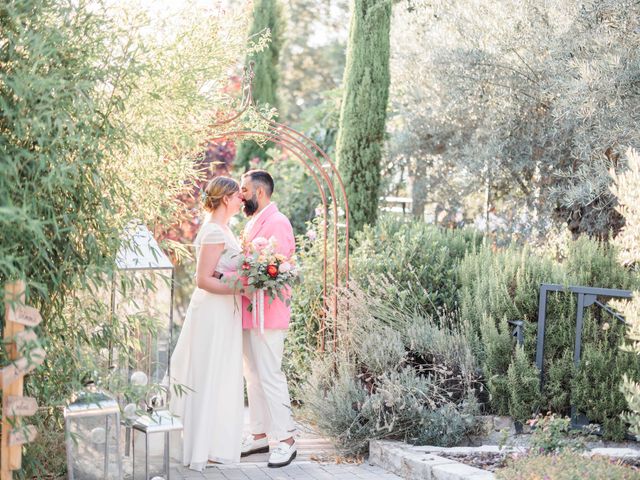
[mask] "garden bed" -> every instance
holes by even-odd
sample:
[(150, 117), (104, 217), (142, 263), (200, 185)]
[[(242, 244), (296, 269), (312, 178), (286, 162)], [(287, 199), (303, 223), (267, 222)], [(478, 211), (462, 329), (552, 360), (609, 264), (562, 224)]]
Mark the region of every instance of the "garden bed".
[[(439, 456), (445, 458), (473, 467), (493, 472), (508, 465), (509, 460), (517, 458), (523, 455), (516, 453), (499, 453), (483, 452), (461, 453), (456, 453), (438, 452)], [(617, 457), (604, 455), (613, 464), (628, 466), (635, 471), (640, 472), (640, 457)], [(594, 455), (595, 458), (603, 455)]]
[[(509, 447), (501, 448), (497, 445), (485, 445), (478, 447), (456, 447), (414, 446), (398, 441), (371, 441), (370, 462), (395, 473), (401, 474), (408, 478), (419, 478), (425, 469), (438, 468), (444, 465), (449, 469), (459, 468), (460, 474), (455, 478), (479, 478), (472, 475), (479, 475), (486, 479), (494, 478), (494, 472), (500, 478), (500, 469), (513, 465), (512, 459), (521, 463), (534, 462), (537, 457), (544, 464), (549, 463), (549, 459), (557, 457), (547, 456), (526, 455), (527, 451), (526, 447)], [(583, 455), (592, 457), (599, 468), (603, 468), (602, 459), (606, 459), (612, 469), (625, 472), (620, 478), (640, 478), (640, 449), (618, 446), (617, 448), (592, 446)], [(573, 456), (573, 460), (569, 459), (570, 462), (579, 463), (588, 470), (589, 459), (579, 461), (575, 459), (582, 454), (565, 453)], [(565, 457), (560, 461), (567, 462)], [(487, 476), (480, 475), (485, 471)], [(457, 463), (461, 468), (454, 467)]]
[(493, 472), (498, 469), (505, 466), (510, 458), (518, 454), (512, 453), (508, 454), (484, 452), (470, 453), (444, 453), (440, 452), (439, 456), (470, 466)]

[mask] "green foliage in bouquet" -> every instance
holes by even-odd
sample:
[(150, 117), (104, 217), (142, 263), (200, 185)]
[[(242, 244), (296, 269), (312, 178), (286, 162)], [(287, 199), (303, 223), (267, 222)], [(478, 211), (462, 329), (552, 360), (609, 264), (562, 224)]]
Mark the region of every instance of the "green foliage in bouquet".
[[(238, 256), (238, 272), (247, 279), (248, 292), (252, 293), (258, 290), (262, 290), (270, 303), (277, 298), (289, 306), (290, 300), (285, 295), (285, 288), (292, 286), (299, 276), (295, 258), (288, 258), (283, 255), (276, 253), (276, 239), (270, 240), (258, 236), (253, 242), (246, 244), (244, 253)], [(250, 310), (256, 307), (251, 305)]]

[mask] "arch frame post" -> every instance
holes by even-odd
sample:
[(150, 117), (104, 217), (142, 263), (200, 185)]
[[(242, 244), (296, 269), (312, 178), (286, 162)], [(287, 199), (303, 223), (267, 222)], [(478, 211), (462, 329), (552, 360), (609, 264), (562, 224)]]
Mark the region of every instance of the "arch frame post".
[[(212, 133), (208, 140), (213, 143), (225, 139), (261, 138), (275, 144), (291, 155), (303, 165), (317, 186), (322, 201), (323, 281), (322, 291), (323, 303), (323, 313), (319, 330), (318, 346), (321, 352), (325, 351), (329, 335), (325, 319), (327, 312), (333, 317), (333, 326), (330, 337), (332, 341), (332, 351), (337, 350), (339, 332), (338, 317), (338, 296), (341, 286), (349, 287), (349, 205), (343, 181), (334, 162), (312, 139), (298, 131), (263, 115), (257, 107), (252, 94), (253, 69), (251, 64), (245, 71), (242, 86), (242, 97), (239, 109), (233, 115), (217, 121), (212, 127)], [(256, 129), (245, 128), (241, 119), (250, 108), (254, 110), (266, 128)], [(329, 252), (329, 211), (333, 211), (332, 234), (332, 248)], [(340, 202), (344, 207), (344, 224), (339, 225), (338, 216)], [(340, 235), (339, 228), (344, 226), (344, 248), (340, 248)], [(332, 268), (331, 290), (329, 286), (329, 264)]]

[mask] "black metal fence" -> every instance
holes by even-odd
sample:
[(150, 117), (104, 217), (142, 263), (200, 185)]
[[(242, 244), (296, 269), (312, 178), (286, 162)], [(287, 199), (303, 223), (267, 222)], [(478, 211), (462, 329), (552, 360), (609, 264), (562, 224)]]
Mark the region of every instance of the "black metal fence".
[[(539, 301), (536, 358), (536, 365), (540, 372), (540, 385), (542, 389), (544, 381), (543, 359), (544, 355), (545, 329), (547, 321), (547, 292), (563, 292), (577, 295), (576, 330), (573, 357), (575, 368), (579, 365), (581, 355), (583, 322), (585, 310), (592, 306), (596, 306), (613, 316), (618, 321), (625, 323), (624, 318), (605, 304), (607, 300), (613, 298), (632, 299), (632, 292), (627, 290), (588, 287), (580, 286), (564, 286), (556, 284), (546, 284), (542, 283), (540, 288)], [(576, 411), (575, 406), (571, 404), (571, 411), (572, 427), (580, 428), (589, 423), (588, 419)], [(519, 343), (522, 337), (518, 337)]]

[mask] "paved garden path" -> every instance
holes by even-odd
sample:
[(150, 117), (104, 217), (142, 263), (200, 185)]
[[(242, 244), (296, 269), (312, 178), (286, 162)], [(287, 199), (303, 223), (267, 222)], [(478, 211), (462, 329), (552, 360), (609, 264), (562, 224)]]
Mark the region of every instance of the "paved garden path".
[(181, 466), (174, 466), (171, 476), (172, 480), (218, 479), (223, 480), (293, 480), (398, 480), (402, 478), (378, 467), (369, 465), (366, 461), (360, 464), (352, 463), (337, 463), (338, 456), (329, 441), (314, 434), (303, 427), (300, 427), (300, 434), (297, 438), (298, 450), (297, 457), (288, 467), (276, 468), (267, 468), (268, 454), (258, 454), (243, 458), (239, 465), (223, 465), (207, 468), (203, 473), (195, 472)]

